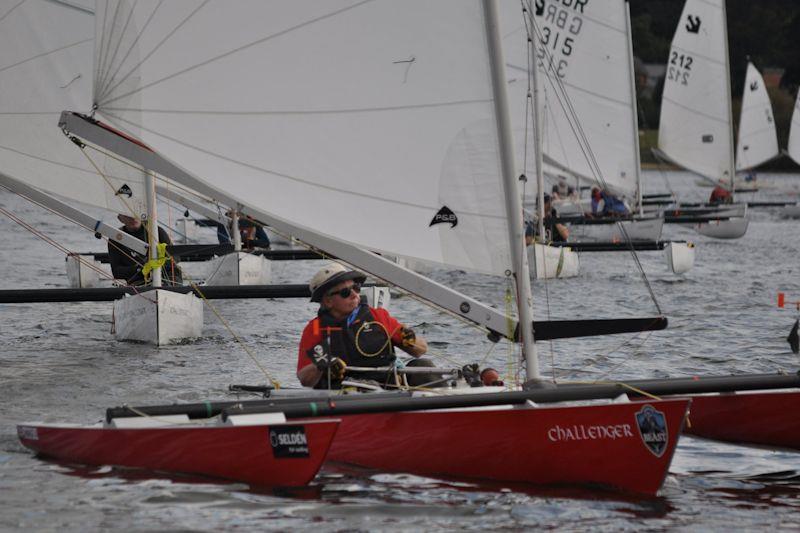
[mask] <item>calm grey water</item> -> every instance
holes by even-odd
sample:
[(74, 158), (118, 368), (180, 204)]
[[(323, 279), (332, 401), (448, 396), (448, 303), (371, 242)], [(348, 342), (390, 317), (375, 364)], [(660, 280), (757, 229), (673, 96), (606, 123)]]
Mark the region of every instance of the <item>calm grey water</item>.
[[(208, 309), (203, 337), (196, 342), (162, 348), (115, 342), (110, 334), (111, 308), (109, 303), (0, 304), (0, 530), (64, 531), (133, 530), (141, 531), (360, 530), (540, 529), (657, 530), (800, 528), (800, 454), (714, 443), (683, 437), (659, 499), (636, 499), (612, 493), (458, 482), (360, 470), (324, 469), (309, 488), (289, 493), (256, 491), (240, 484), (220, 484), (106, 468), (80, 468), (37, 460), (16, 441), (15, 423), (27, 421), (95, 422), (113, 405), (224, 398), (228, 383), (264, 383), (261, 371)], [(754, 211), (748, 235), (737, 241), (713, 241), (684, 228), (666, 226), (665, 236), (693, 240), (698, 245), (695, 269), (680, 277), (667, 272), (661, 252), (640, 254), (649, 281), (671, 326), (665, 331), (639, 336), (614, 336), (539, 344), (543, 370), (562, 379), (598, 379), (796, 370), (800, 361), (784, 340), (797, 313), (776, 308), (776, 292), (785, 291), (789, 299), (800, 300), (799, 223)], [(582, 276), (535, 286), (537, 318), (606, 318), (649, 315), (656, 310), (629, 254), (582, 254)], [(214, 304), (263, 365), (285, 385), (298, 386), (293, 376), (299, 332), (315, 308), (305, 300), (216, 301)], [(493, 346), (472, 328), (432, 311), (410, 298), (396, 297), (392, 302), (393, 313), (425, 333), (433, 354), (444, 362), (478, 362), (505, 369), (510, 355), (506, 345)], [(63, 256), (57, 249), (0, 216), (0, 289), (66, 287)], [(69, 223), (9, 193), (0, 192), (0, 204), (34, 225), (52, 239), (74, 251), (101, 251), (105, 244), (75, 230)], [(436, 278), (502, 308), (505, 287), (489, 277), (437, 271)], [(313, 261), (275, 264), (275, 282), (304, 283), (318, 266)], [(706, 196), (711, 189), (697, 189), (689, 175), (671, 172), (668, 184), (690, 200)], [(800, 176), (766, 176), (771, 183), (798, 190)], [(646, 174), (652, 193), (667, 190), (661, 174)]]

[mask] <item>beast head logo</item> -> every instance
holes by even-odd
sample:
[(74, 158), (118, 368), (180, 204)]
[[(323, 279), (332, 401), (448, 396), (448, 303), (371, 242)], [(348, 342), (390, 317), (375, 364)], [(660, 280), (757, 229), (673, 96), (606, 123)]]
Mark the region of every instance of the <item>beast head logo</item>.
[(446, 223), (450, 223), (453, 229), (458, 223), (457, 217), (447, 206), (443, 206), (436, 214), (431, 221), (429, 225), (431, 227), (436, 224)]
[(643, 442), (649, 451), (657, 457), (661, 457), (666, 450), (668, 442), (668, 430), (665, 415), (650, 405), (645, 405), (642, 409), (635, 414), (636, 423)]

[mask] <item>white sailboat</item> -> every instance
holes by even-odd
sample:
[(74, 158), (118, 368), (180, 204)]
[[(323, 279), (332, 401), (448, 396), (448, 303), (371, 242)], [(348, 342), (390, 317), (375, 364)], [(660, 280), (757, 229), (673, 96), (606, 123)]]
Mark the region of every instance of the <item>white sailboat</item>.
[[(787, 146), (787, 155), (796, 163), (800, 166), (800, 90), (798, 92), (792, 116), (789, 136)], [(786, 206), (783, 210), (783, 216), (794, 218), (800, 218), (800, 203), (795, 205)]]
[[(145, 2), (103, 2), (97, 15), (100, 55), (109, 67), (96, 95), (96, 116), (146, 144), (152, 151), (79, 115), (65, 111), (60, 122), (68, 131), (229, 205), (242, 204), (243, 210), (277, 229), (502, 336), (519, 334), (528, 378), (540, 379), (533, 339), (530, 281), (524, 248), (522, 216), (500, 28), (495, 1), (386, 2), (332, 1), (283, 2), (278, 10), (266, 3)], [(526, 405), (425, 412), (367, 414), (343, 418), (329, 457), (383, 469), (536, 482), (596, 482), (652, 493), (663, 480), (687, 402), (649, 402), (669, 429), (657, 438), (666, 445), (648, 446), (638, 434), (621, 430), (620, 438), (574, 441), (536, 428), (548, 428), (544, 413), (553, 420), (585, 414), (581, 424), (597, 424), (611, 410), (637, 424), (646, 418), (641, 405), (622, 403), (545, 408)], [(399, 266), (368, 249), (403, 258), (493, 274), (514, 284), (518, 319)], [(486, 442), (512, 444), (514, 461), (474, 458)], [(375, 429), (387, 419), (408, 437), (374, 446)], [(464, 431), (478, 422), (488, 437), (478, 442)], [(120, 54), (102, 50), (104, 41), (119, 43)]]
[[(635, 204), (641, 204), (641, 180), (637, 112), (630, 23), (627, 2), (615, 1), (577, 6), (572, 9), (563, 9), (547, 3), (532, 7), (539, 33), (535, 43), (539, 43), (535, 54), (541, 90), (529, 81), (525, 66), (530, 62), (527, 45), (530, 29), (522, 23), (511, 2), (503, 4), (510, 27), (516, 29), (505, 34), (504, 45), (509, 52), (510, 92), (514, 117), (525, 117), (527, 97), (531, 92), (540, 95), (543, 120), (516, 124), (517, 140), (542, 138), (542, 146), (528, 149), (533, 155), (541, 151), (547, 167), (579, 179), (582, 183), (597, 185)], [(573, 235), (584, 241), (623, 242), (630, 240), (658, 241), (665, 221), (663, 217), (651, 216), (612, 224), (572, 226)], [(694, 248), (684, 243), (671, 243), (666, 249), (668, 264), (674, 272), (684, 272), (693, 266)], [(548, 253), (557, 266), (564, 262), (558, 250)], [(528, 132), (534, 124), (540, 124), (538, 135)], [(524, 147), (518, 153), (526, 153)]]
[(736, 172), (750, 170), (776, 157), (780, 154), (772, 108), (763, 78), (759, 72), (752, 63), (748, 62), (742, 101), (742, 105), (739, 124), (736, 158)]
[[(0, 85), (3, 95), (0, 105), (0, 184), (63, 214), (88, 230), (102, 234), (138, 252), (155, 254), (155, 247), (126, 234), (77, 208), (86, 205), (103, 213), (122, 213), (150, 221), (151, 237), (156, 228), (154, 195), (148, 200), (146, 183), (148, 176), (139, 169), (120, 163), (115, 157), (95, 152), (87, 155), (53, 126), (64, 107), (89, 111), (92, 106), (94, 31), (95, 22), (91, 5), (87, 2), (52, 2), (34, 1), (7, 6), (0, 15)], [(113, 303), (116, 338), (163, 344), (172, 340), (199, 336), (202, 325), (202, 302), (192, 295), (170, 294), (155, 291), (146, 297), (139, 295), (126, 297)], [(70, 256), (66, 264), (75, 282), (86, 279), (86, 265), (79, 257)], [(157, 283), (160, 278), (160, 268), (154, 268), (153, 279)]]
[(800, 91), (799, 89), (796, 99), (794, 109), (792, 116), (787, 148), (788, 155), (800, 166)]
[[(543, 109), (543, 151), (546, 162), (589, 185), (596, 186), (627, 200), (631, 204), (640, 204), (641, 186), (635, 89), (628, 10), (624, 2), (606, 2), (595, 4), (576, 4), (563, 9), (553, 4), (543, 3), (532, 7), (540, 30), (541, 47), (538, 52), (539, 71), (542, 77)], [(651, 218), (614, 224), (584, 226), (581, 238), (609, 242), (629, 239), (654, 241), (660, 238), (663, 221)]]
[[(726, 183), (733, 193), (735, 176), (727, 27), (724, 0), (686, 0), (672, 43), (668, 60), (661, 110), (658, 143), (660, 151), (673, 162), (714, 182)], [(697, 233), (716, 238), (738, 238), (745, 234), (749, 222), (746, 217), (696, 224)]]

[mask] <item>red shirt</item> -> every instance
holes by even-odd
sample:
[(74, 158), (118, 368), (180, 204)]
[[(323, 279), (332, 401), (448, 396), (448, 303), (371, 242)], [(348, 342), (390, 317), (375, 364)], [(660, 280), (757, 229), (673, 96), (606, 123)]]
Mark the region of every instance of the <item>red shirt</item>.
[[(298, 371), (312, 363), (307, 353), (312, 347), (322, 342), (323, 338), (319, 323), (319, 317), (314, 317), (306, 326), (303, 331), (299, 347), (297, 370)], [(393, 345), (400, 346), (402, 342), (402, 337), (401, 330), (403, 325), (394, 318), (384, 308), (369, 308), (375, 321), (381, 323), (390, 334)]]

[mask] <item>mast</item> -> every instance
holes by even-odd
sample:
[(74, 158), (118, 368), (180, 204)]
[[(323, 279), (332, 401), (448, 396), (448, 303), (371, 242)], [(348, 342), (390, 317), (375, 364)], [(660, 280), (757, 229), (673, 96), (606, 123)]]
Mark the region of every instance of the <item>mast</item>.
[(500, 32), (497, 7), (495, 0), (483, 0), (488, 52), (491, 66), (492, 80), (497, 130), (503, 179), (512, 267), (515, 273), (521, 342), (526, 364), (527, 379), (539, 379), (540, 377), (532, 330), (533, 316), (531, 286), (523, 231), (522, 208), (515, 173), (515, 159), (513, 149), (513, 139), (509, 114), (505, 67)]
[(242, 247), (241, 234), (239, 230), (239, 221), (240, 215), (238, 210), (238, 206), (231, 211), (230, 224), (230, 229), (235, 251), (237, 252), (241, 251)]
[(722, 20), (722, 27), (724, 47), (724, 54), (726, 78), (726, 95), (728, 107), (728, 120), (729, 164), (730, 181), (731, 191), (731, 199), (735, 201), (735, 163), (734, 159), (735, 155), (734, 146), (733, 121), (731, 87), (730, 64), (729, 49), (727, 27), (726, 0), (721, 0)]
[[(155, 189), (155, 180), (152, 173), (144, 170), (145, 184), (147, 218), (145, 226), (147, 232), (149, 249), (149, 259), (154, 260), (158, 259), (158, 228), (157, 205)], [(155, 267), (152, 271), (152, 287), (162, 287), (161, 272), (161, 267)]]
[(630, 18), (630, 5), (629, 0), (625, 0), (625, 7), (626, 34), (628, 46), (629, 76), (631, 96), (633, 109), (632, 118), (632, 126), (633, 140), (635, 148), (636, 197), (636, 202), (640, 215), (644, 215), (643, 208), (643, 197), (641, 175), (641, 171), (640, 150), (638, 128), (638, 111), (633, 54), (632, 36)]
[(543, 244), (545, 243), (545, 238), (544, 219), (546, 215), (544, 211), (544, 187), (543, 164), (543, 133), (542, 120), (540, 120), (540, 109), (539, 104), (541, 97), (538, 70), (537, 41), (535, 23), (535, 16), (528, 11), (526, 16), (530, 17), (533, 34), (530, 39), (530, 49), (533, 60), (533, 64), (531, 68), (531, 73), (533, 84), (532, 119), (534, 123), (535, 172), (536, 172), (538, 208), (538, 232)]

